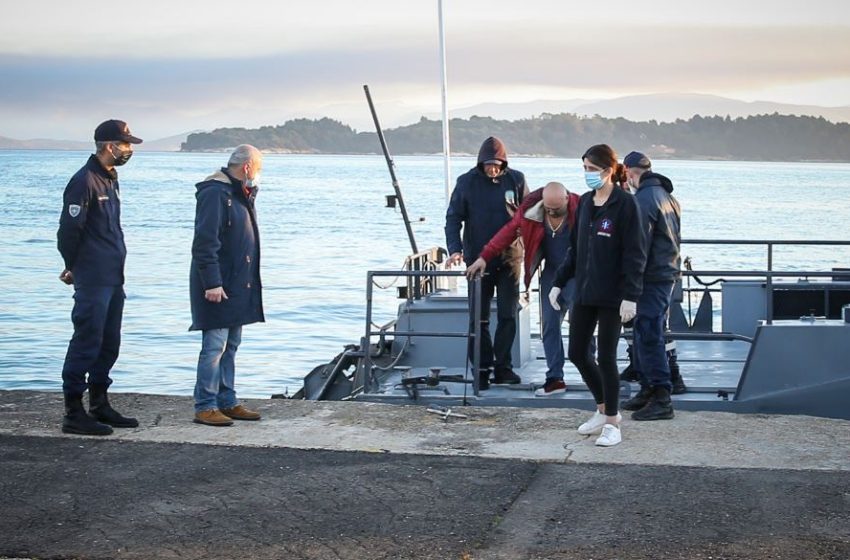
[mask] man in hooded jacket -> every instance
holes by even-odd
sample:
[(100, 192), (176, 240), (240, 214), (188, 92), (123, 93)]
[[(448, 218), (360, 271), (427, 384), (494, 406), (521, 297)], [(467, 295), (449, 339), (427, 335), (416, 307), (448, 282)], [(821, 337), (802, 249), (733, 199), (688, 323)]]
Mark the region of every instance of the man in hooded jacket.
[(260, 420), (260, 414), (245, 407), (237, 401), (235, 389), (235, 354), (240, 344), (243, 325), (264, 321), (260, 275), (260, 256), (259, 233), (254, 203), (262, 165), (262, 154), (252, 145), (239, 145), (232, 154), (227, 165), (197, 184), (195, 228), (190, 276), (190, 294), (192, 317), (191, 330), (202, 330), (202, 348), (199, 356), (195, 393), (195, 423), (217, 426), (229, 426), (235, 420)]
[(623, 404), (623, 409), (634, 411), (631, 417), (635, 420), (656, 420), (673, 418), (671, 373), (665, 346), (665, 324), (675, 282), (680, 277), (681, 210), (678, 201), (672, 196), (673, 186), (670, 179), (651, 170), (651, 162), (643, 153), (631, 152), (623, 160), (630, 188), (635, 189), (635, 196), (642, 218), (642, 244), (647, 256), (647, 260), (643, 280), (643, 292), (638, 300), (634, 325), (633, 356), (636, 370), (641, 374), (641, 389), (637, 395)]
[[(480, 256), (484, 247), (512, 217), (528, 191), (524, 174), (509, 167), (507, 153), (504, 143), (496, 137), (489, 137), (481, 145), (476, 166), (458, 178), (447, 212), (445, 230), (450, 265), (464, 261), (468, 267)], [(479, 373), (479, 389), (488, 389), (491, 370), (496, 384), (518, 384), (521, 380), (513, 371), (511, 351), (516, 332), (516, 318), (519, 294), (518, 275), (514, 273), (509, 255), (503, 254), (489, 260), (481, 283), (481, 369)], [(490, 307), (494, 292), (497, 296), (497, 310), (498, 324), (492, 341), (489, 329)]]

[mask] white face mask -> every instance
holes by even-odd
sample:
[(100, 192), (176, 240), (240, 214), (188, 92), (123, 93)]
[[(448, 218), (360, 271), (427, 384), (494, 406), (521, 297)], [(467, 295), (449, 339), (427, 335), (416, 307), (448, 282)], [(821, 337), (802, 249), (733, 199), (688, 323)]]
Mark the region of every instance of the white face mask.
[(246, 178), (245, 182), (245, 186), (249, 188), (251, 188), (258, 187), (260, 182), (260, 175), (262, 175), (258, 172), (255, 174), (253, 179)]

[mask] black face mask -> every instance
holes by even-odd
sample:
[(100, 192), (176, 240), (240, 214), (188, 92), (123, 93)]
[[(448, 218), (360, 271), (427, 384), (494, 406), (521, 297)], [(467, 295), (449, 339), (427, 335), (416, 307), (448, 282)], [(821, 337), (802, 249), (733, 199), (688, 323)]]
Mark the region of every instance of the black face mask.
[(120, 155), (116, 156), (113, 154), (114, 161), (113, 165), (117, 166), (121, 166), (127, 163), (133, 155), (133, 151), (131, 150), (124, 151), (119, 149)]
[(544, 207), (546, 214), (552, 217), (561, 217), (567, 214), (567, 207), (557, 209), (547, 208)]

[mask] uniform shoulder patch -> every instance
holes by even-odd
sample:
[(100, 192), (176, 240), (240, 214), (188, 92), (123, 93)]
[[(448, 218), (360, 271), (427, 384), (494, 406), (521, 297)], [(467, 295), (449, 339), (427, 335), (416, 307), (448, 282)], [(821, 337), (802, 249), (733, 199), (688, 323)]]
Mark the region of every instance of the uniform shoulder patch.
[(81, 205), (72, 204), (68, 206), (68, 211), (70, 216), (75, 218), (80, 214), (81, 210)]

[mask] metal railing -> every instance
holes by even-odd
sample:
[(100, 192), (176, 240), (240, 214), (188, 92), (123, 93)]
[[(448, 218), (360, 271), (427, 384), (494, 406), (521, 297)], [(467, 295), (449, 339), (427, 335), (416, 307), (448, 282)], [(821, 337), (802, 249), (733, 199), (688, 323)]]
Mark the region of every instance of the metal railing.
[[(367, 271), (367, 290), (366, 325), (361, 344), (363, 351), (363, 390), (367, 392), (374, 391), (376, 382), (371, 351), (371, 340), (373, 336), (416, 337), (465, 338), (472, 341), (472, 370), (471, 381), (474, 396), (479, 396), (479, 379), (477, 373), (480, 369), (481, 311), (481, 280), (478, 276), (469, 283), (472, 299), (468, 298), (469, 313), (472, 318), (471, 328), (464, 332), (438, 331), (421, 331), (399, 330), (396, 322), (392, 331), (381, 329), (375, 330), (372, 321), (373, 309), (374, 279), (378, 277), (404, 277), (408, 279), (450, 277), (465, 276), (463, 271), (435, 270), (418, 271)], [(408, 300), (417, 299), (412, 292)], [(470, 361), (468, 353), (465, 362)]]
[[(774, 317), (773, 301), (774, 289), (774, 278), (812, 277), (817, 278), (839, 278), (850, 282), (850, 271), (808, 271), (804, 270), (792, 271), (773, 271), (775, 246), (850, 246), (850, 241), (826, 240), (815, 241), (811, 240), (742, 240), (720, 239), (682, 239), (681, 245), (753, 245), (767, 247), (767, 270), (736, 271), (726, 270), (690, 270), (682, 271), (682, 276), (731, 277), (765, 278), (765, 298), (766, 320), (767, 324), (772, 324)], [(683, 291), (701, 291), (697, 288), (692, 290), (683, 288)]]
[[(404, 269), (410, 271), (426, 271), (431, 272), (437, 270), (447, 253), (445, 249), (438, 247), (434, 247), (425, 251), (421, 251), (406, 258)], [(418, 299), (436, 291), (439, 287), (437, 279), (438, 275), (430, 274), (413, 277), (409, 275), (406, 279), (406, 291), (403, 293), (399, 292), (399, 297)]]

